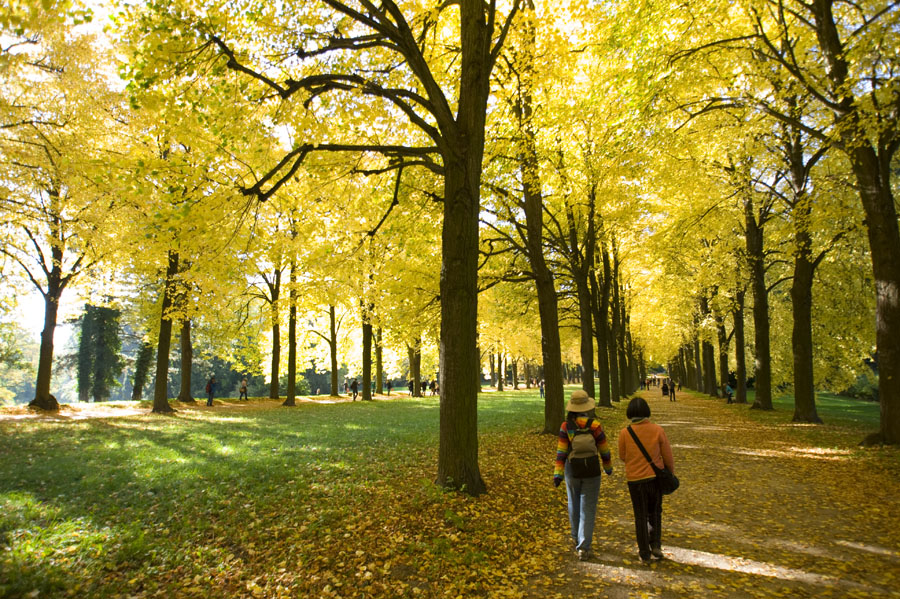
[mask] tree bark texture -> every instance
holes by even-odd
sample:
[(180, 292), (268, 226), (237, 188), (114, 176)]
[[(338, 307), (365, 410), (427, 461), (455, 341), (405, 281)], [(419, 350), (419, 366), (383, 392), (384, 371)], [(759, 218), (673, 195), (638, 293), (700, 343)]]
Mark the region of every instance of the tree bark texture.
[(495, 10), (494, 5), (486, 6), (479, 0), (461, 0), (459, 4), (461, 45), (459, 99), (457, 115), (451, 136), (445, 136), (444, 165), (445, 170), (442, 238), (440, 368), (440, 426), (437, 483), (445, 487), (464, 489), (467, 493), (478, 496), (487, 490), (478, 466), (477, 403), (478, 386), (471, 374), (478, 366), (477, 343), (477, 269), (481, 178), (484, 153), (485, 125), (493, 59), (491, 55), (493, 28), (485, 13)]
[(288, 371), (286, 397), (283, 406), (291, 407), (296, 405), (296, 368), (297, 336), (296, 332), (297, 322), (297, 293), (296, 282), (297, 278), (296, 273), (297, 268), (296, 261), (292, 258), (290, 267), (289, 308), (289, 324)]
[(728, 359), (730, 342), (725, 326), (725, 321), (722, 315), (716, 312), (714, 318), (715, 318), (718, 350), (718, 370), (721, 389), (728, 383), (729, 379)]
[(695, 372), (695, 380), (696, 386), (694, 387), (698, 392), (703, 392), (705, 383), (703, 368), (703, 362), (699, 337), (698, 338), (699, 333), (695, 331), (694, 335), (692, 351), (694, 360)]
[(791, 290), (793, 324), (791, 340), (793, 355), (794, 400), (795, 406), (793, 422), (822, 423), (816, 409), (813, 364), (812, 315), (812, 290), (815, 267), (811, 254), (811, 240), (808, 226), (811, 208), (809, 197), (805, 195), (796, 199), (793, 207), (792, 222), (794, 226), (794, 239), (795, 245), (794, 266)]
[(735, 353), (736, 365), (736, 379), (735, 402), (741, 404), (747, 403), (747, 377), (746, 364), (745, 345), (744, 304), (745, 292), (741, 289), (736, 295), (736, 304), (732, 313), (734, 325)]
[(372, 381), (372, 353), (373, 329), (367, 309), (363, 315), (362, 330), (362, 401), (372, 401), (371, 385)]
[(611, 317), (602, 323), (607, 327), (607, 351), (609, 359), (610, 393), (612, 401), (620, 401), (622, 394), (619, 376), (616, 326), (618, 319), (615, 315), (615, 308), (611, 296), (613, 283), (610, 251), (604, 247), (602, 254), (603, 264), (605, 294), (611, 303), (608, 307)]
[(607, 332), (607, 326), (609, 299), (609, 291), (608, 284), (598, 282), (597, 269), (595, 268), (590, 278), (591, 306), (593, 313), (594, 333), (597, 344), (598, 389), (597, 404), (603, 407), (611, 407), (610, 377)]
[(272, 348), (271, 355), (270, 382), (269, 399), (278, 399), (280, 394), (280, 355), (281, 351), (279, 303), (280, 293), (281, 270), (276, 268), (274, 274), (274, 282), (271, 286), (271, 296), (272, 298), (271, 311)]
[(191, 382), (192, 358), (193, 356), (191, 334), (191, 320), (187, 318), (182, 319), (180, 335), (181, 359), (180, 373), (181, 377), (180, 391), (177, 400), (183, 402), (194, 402), (191, 392)]
[(860, 194), (866, 216), (866, 224), (876, 288), (876, 332), (877, 362), (879, 377), (879, 397), (881, 410), (880, 431), (874, 440), (889, 444), (900, 444), (900, 341), (900, 245), (900, 231), (898, 227), (896, 204), (892, 193), (890, 181), (891, 168), (888, 160), (881, 160), (870, 147), (858, 147), (851, 154), (851, 166), (859, 184)]
[(382, 331), (381, 327), (378, 327), (375, 333), (375, 368), (376, 382), (375, 389), (377, 394), (383, 394), (384, 383), (383, 366), (382, 337)]
[(173, 250), (168, 250), (167, 265), (163, 293), (158, 341), (153, 405), (152, 412), (157, 413), (166, 413), (175, 411), (168, 402), (168, 374), (172, 327), (172, 321), (170, 313), (177, 292), (176, 285), (176, 280), (179, 264), (179, 254)]
[(338, 376), (339, 373), (337, 355), (337, 332), (335, 308), (333, 305), (329, 305), (329, 344), (331, 371), (330, 375), (331, 391), (331, 396), (336, 397), (340, 396)]
[(765, 276), (764, 231), (753, 212), (753, 203), (748, 200), (744, 203), (746, 232), (746, 245), (754, 303), (753, 310), (755, 337), (755, 383), (756, 399), (752, 407), (756, 409), (772, 410), (770, 332), (768, 301), (768, 293)]

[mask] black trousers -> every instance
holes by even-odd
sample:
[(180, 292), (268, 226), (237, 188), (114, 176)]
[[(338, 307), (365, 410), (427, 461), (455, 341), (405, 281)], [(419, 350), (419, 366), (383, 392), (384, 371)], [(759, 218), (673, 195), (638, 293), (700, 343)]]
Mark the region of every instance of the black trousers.
[(662, 497), (655, 478), (646, 480), (633, 482), (627, 482), (634, 512), (636, 536), (639, 550), (639, 554), (642, 559), (651, 559), (651, 548), (661, 548), (661, 531)]

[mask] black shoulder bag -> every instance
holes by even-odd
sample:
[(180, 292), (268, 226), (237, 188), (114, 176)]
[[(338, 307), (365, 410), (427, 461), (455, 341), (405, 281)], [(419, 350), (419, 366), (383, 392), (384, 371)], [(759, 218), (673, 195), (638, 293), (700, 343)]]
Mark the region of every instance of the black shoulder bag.
[(680, 483), (679, 479), (666, 467), (660, 468), (656, 466), (636, 434), (629, 425), (627, 429), (637, 446), (651, 466), (656, 476), (656, 480), (660, 490), (663, 495), (667, 495), (672, 493), (679, 487)]

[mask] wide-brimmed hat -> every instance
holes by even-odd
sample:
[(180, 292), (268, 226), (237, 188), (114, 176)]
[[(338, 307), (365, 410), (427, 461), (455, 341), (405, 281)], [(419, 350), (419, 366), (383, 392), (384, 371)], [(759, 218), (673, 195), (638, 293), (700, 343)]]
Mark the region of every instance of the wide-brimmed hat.
[(586, 391), (578, 389), (572, 393), (566, 407), (566, 411), (579, 413), (588, 411), (595, 408), (595, 400), (588, 395)]

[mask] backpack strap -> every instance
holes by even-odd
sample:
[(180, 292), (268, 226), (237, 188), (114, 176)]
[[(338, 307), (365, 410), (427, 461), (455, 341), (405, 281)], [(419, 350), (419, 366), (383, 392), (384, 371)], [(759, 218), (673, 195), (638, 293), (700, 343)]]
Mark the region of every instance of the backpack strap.
[[(567, 435), (569, 438), (570, 443), (571, 443), (578, 430), (582, 430), (577, 425), (574, 420), (570, 422), (572, 422), (575, 426), (574, 430), (569, 431), (567, 425)], [(590, 432), (591, 430), (591, 426), (594, 420), (593, 418), (589, 418), (586, 424), (585, 428)]]
[(638, 448), (642, 453), (646, 459), (651, 465), (655, 467), (655, 464), (644, 447), (636, 434), (633, 430), (630, 424), (627, 428), (628, 431)]

